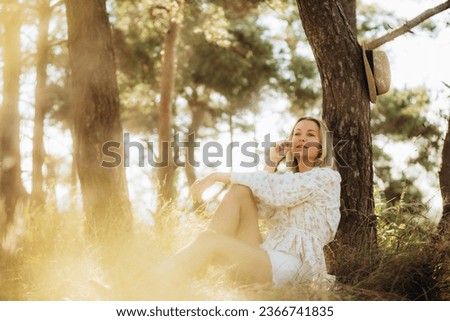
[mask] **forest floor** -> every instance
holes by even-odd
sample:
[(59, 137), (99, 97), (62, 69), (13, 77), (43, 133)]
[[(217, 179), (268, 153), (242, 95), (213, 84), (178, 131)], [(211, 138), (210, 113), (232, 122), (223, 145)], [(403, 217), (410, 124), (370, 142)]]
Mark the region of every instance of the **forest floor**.
[[(439, 249), (423, 242), (406, 241), (408, 246), (384, 253), (379, 264), (373, 271), (346, 284), (339, 283), (331, 290), (318, 289), (313, 286), (294, 286), (276, 287), (264, 285), (245, 285), (230, 278), (222, 267), (212, 267), (206, 271), (204, 277), (174, 285), (172, 289), (167, 289), (155, 280), (150, 270), (162, 259), (193, 240), (196, 234), (203, 229), (206, 219), (196, 216), (189, 217), (184, 213), (174, 211), (176, 215), (166, 215), (157, 228), (135, 218), (134, 235), (127, 243), (114, 248), (114, 259), (102, 260), (102, 250), (85, 239), (83, 228), (84, 216), (80, 213), (72, 213), (45, 215), (29, 215), (13, 229), (14, 234), (3, 241), (3, 253), (0, 257), (0, 300), (226, 300), (328, 300), (450, 300), (449, 245), (439, 245)], [(341, 258), (344, 269), (352, 269), (351, 258)], [(436, 262), (439, 253), (441, 262)]]

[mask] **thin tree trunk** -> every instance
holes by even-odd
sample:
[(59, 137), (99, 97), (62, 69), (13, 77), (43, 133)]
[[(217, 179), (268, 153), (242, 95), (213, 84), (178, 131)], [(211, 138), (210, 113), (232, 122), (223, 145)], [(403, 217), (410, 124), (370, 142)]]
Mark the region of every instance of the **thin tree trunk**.
[[(234, 137), (234, 133), (233, 118), (232, 110), (236, 110), (234, 108), (230, 108), (228, 116), (229, 133), (230, 143), (231, 144), (233, 144)], [(227, 158), (229, 157), (229, 159), (227, 159), (227, 162), (229, 161), (230, 169), (230, 171), (233, 171), (233, 157), (232, 148), (229, 156), (228, 154), (227, 153)]]
[(42, 169), (44, 162), (45, 153), (44, 144), (44, 120), (48, 102), (46, 83), (47, 79), (48, 51), (49, 44), (48, 41), (48, 31), (50, 18), (51, 14), (50, 1), (46, 0), (40, 2), (39, 11), (39, 28), (37, 46), (37, 57), (36, 80), (34, 127), (33, 136), (33, 146), (32, 159), (33, 163), (32, 172), (32, 200), (35, 206), (41, 206), (45, 204), (45, 193), (43, 187), (44, 179)]
[(439, 173), (439, 180), (443, 202), (443, 210), (442, 217), (439, 223), (438, 228), (438, 233), (443, 237), (450, 232), (450, 116), (448, 122), (448, 127), (446, 136), (444, 142), (442, 153), (442, 162), (441, 167)]
[[(116, 239), (131, 232), (131, 208), (128, 195), (128, 190), (123, 163), (113, 169), (102, 166), (103, 157), (103, 145), (111, 141), (119, 143), (123, 141), (123, 134), (120, 118), (120, 106), (110, 26), (104, 0), (66, 0), (67, 9), (72, 91), (71, 101), (74, 119), (74, 141), (76, 162), (83, 199), (83, 204), (87, 219), (88, 235), (95, 236), (95, 240), (103, 241)], [(117, 151), (123, 162), (123, 143)]]
[[(185, 169), (186, 176), (187, 180), (187, 184), (188, 186), (192, 186), (196, 180), (197, 178), (196, 174), (195, 169), (189, 162), (186, 162)], [(190, 148), (188, 145), (188, 149)]]
[(162, 164), (158, 171), (159, 189), (159, 210), (167, 202), (173, 200), (173, 186), (176, 167), (174, 163), (172, 149), (169, 147), (172, 140), (172, 122), (171, 118), (172, 112), (173, 95), (176, 69), (176, 49), (179, 30), (179, 25), (177, 21), (170, 21), (168, 30), (165, 37), (164, 48), (162, 76), (160, 111), (159, 142), (160, 140), (160, 164)]
[(67, 117), (68, 128), (69, 128), (72, 139), (73, 140), (71, 153), (72, 159), (71, 165), (70, 182), (70, 201), (72, 210), (78, 208), (77, 200), (78, 196), (77, 186), (78, 188), (78, 177), (76, 159), (77, 161), (76, 152), (76, 147), (74, 123), (74, 106), (70, 92), (71, 77), (70, 68), (66, 68), (65, 77), (65, 83), (64, 88), (68, 90), (67, 96), (69, 112), (69, 117)]
[[(193, 156), (195, 147), (194, 142), (198, 137), (198, 131), (203, 124), (204, 118), (206, 114), (206, 110), (207, 106), (206, 103), (199, 101), (195, 92), (193, 100), (189, 101), (189, 106), (191, 110), (192, 120), (190, 125), (188, 129), (188, 135), (193, 135), (194, 139), (188, 140), (187, 149), (186, 151), (187, 155), (192, 154)], [(188, 186), (191, 186), (196, 180), (195, 168), (192, 165), (190, 161), (186, 161), (186, 167), (185, 169), (187, 178)]]
[(21, 9), (16, 1), (8, 1), (3, 7), (1, 14), (4, 26), (3, 67), (3, 105), (0, 111), (0, 202), (3, 206), (0, 210), (0, 215), (2, 215), (2, 223), (0, 235), (5, 232), (8, 225), (13, 223), (16, 206), (19, 200), (25, 193), (21, 178), (21, 167), (20, 144), (20, 117), (18, 108), (19, 102), (20, 77), (21, 69), (21, 53), (20, 40), (21, 18)]
[[(354, 271), (367, 271), (372, 264), (376, 253), (376, 217), (374, 213), (373, 188), (372, 147), (370, 128), (370, 110), (368, 92), (365, 81), (361, 49), (354, 34), (350, 28), (336, 1), (328, 0), (321, 1), (309, 0), (297, 0), (301, 19), (308, 40), (312, 48), (321, 77), (323, 93), (323, 116), (333, 133), (333, 137), (337, 159), (340, 163), (339, 170), (342, 177), (341, 192), (341, 220), (338, 232), (335, 253), (336, 257), (348, 257), (349, 252), (355, 259)], [(346, 275), (340, 275), (339, 267), (335, 267), (335, 272), (342, 281), (348, 281)]]
[[(192, 138), (188, 140), (186, 152), (186, 159), (185, 170), (187, 181), (188, 186), (192, 186), (197, 179), (194, 164), (192, 163), (194, 160), (193, 158), (190, 162), (190, 155), (194, 155), (195, 145), (196, 140), (197, 142), (198, 130), (202, 126), (206, 112), (207, 107), (205, 103), (197, 100), (195, 94), (195, 100), (189, 103), (192, 114), (192, 120), (188, 130), (188, 135), (192, 135)], [(194, 201), (193, 208), (195, 210), (199, 209), (203, 203)]]
[[(70, 178), (70, 196), (71, 208), (73, 209), (77, 208), (77, 193), (78, 177), (76, 159), (77, 159), (75, 149), (75, 142), (72, 147), (72, 160)], [(75, 135), (73, 125), (71, 123), (70, 128), (71, 135), (74, 139)]]

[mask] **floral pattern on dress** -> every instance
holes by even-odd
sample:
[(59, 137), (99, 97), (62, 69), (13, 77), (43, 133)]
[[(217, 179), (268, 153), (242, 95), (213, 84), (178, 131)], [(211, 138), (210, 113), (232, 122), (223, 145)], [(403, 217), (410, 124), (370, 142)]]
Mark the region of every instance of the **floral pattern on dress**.
[(322, 168), (318, 167), (302, 173), (295, 173), (289, 172), (282, 174), (277, 174), (265, 172), (237, 173), (231, 173), (231, 183), (247, 186), (251, 189), (255, 198), (259, 217), (266, 220), (267, 231), (261, 248), (279, 251), (298, 256), (303, 265), (297, 273), (296, 279), (291, 281), (298, 283), (305, 282), (326, 282), (333, 281), (334, 277), (328, 274), (323, 250), (324, 246), (334, 239), (340, 218), (340, 186), (341, 178), (338, 172), (330, 168)]

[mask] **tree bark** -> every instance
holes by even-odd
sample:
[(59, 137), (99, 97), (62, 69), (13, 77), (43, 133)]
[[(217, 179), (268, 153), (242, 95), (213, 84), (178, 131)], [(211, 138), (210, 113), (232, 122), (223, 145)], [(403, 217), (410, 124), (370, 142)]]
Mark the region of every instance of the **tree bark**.
[[(192, 186), (197, 178), (194, 165), (190, 160), (190, 155), (194, 155), (195, 147), (195, 143), (198, 137), (198, 131), (203, 124), (206, 113), (207, 105), (206, 103), (198, 100), (197, 98), (197, 94), (194, 94), (194, 100), (189, 101), (189, 106), (191, 110), (192, 116), (192, 120), (190, 125), (188, 129), (188, 135), (192, 135), (194, 139), (188, 139), (187, 147), (186, 152), (186, 159), (185, 170), (187, 181), (188, 186)], [(193, 209), (196, 210), (202, 207), (202, 203), (194, 201), (193, 205)]]
[(448, 127), (446, 136), (444, 142), (442, 153), (442, 162), (441, 167), (439, 173), (439, 180), (443, 202), (443, 210), (442, 217), (439, 223), (438, 228), (438, 234), (443, 237), (449, 233), (450, 229), (450, 116), (448, 122)]
[(21, 197), (26, 193), (22, 183), (21, 176), (20, 135), (20, 117), (18, 108), (19, 102), (20, 77), (21, 71), (21, 51), (20, 40), (21, 18), (21, 8), (17, 1), (9, 1), (3, 5), (1, 14), (4, 26), (3, 67), (3, 105), (0, 111), (0, 205), (1, 225), (0, 236), (5, 233), (8, 226), (13, 223), (16, 206)]
[(173, 186), (176, 167), (173, 160), (173, 155), (172, 151), (169, 147), (172, 140), (172, 122), (171, 118), (172, 112), (173, 95), (176, 69), (176, 49), (179, 30), (179, 25), (177, 21), (170, 21), (167, 33), (165, 37), (164, 48), (161, 91), (160, 114), (159, 139), (160, 143), (159, 153), (160, 163), (164, 165), (158, 169), (159, 191), (159, 204), (158, 208), (161, 209), (166, 202), (170, 202), (173, 198)]
[(44, 205), (46, 195), (43, 188), (44, 179), (42, 169), (44, 162), (45, 153), (44, 144), (44, 124), (45, 112), (48, 107), (48, 101), (46, 83), (47, 79), (48, 51), (49, 46), (48, 37), (48, 31), (51, 14), (50, 1), (46, 0), (39, 3), (39, 20), (37, 48), (36, 84), (35, 95), (35, 104), (34, 127), (33, 133), (32, 172), (32, 201), (34, 205), (38, 207)]
[[(192, 98), (193, 99), (189, 99), (189, 105), (191, 112), (191, 116), (192, 118), (191, 123), (188, 128), (188, 135), (193, 135), (196, 141), (198, 137), (198, 131), (203, 124), (206, 113), (208, 107), (206, 103), (199, 100), (196, 92), (194, 88), (194, 94)], [(195, 168), (192, 165), (187, 158), (185, 171), (187, 178), (188, 186), (191, 186), (196, 180)], [(195, 145), (194, 144), (194, 140), (189, 140), (187, 146), (186, 155), (194, 154)]]
[(356, 36), (357, 32), (357, 28), (356, 9), (356, 0), (340, 0), (338, 1), (341, 6), (345, 16), (347, 19), (350, 29)]
[[(78, 176), (76, 160), (77, 159), (76, 154), (75, 148), (75, 144), (73, 144), (72, 149), (72, 154), (71, 152), (72, 158), (71, 168), (70, 179), (70, 192), (71, 208), (75, 209), (76, 207), (77, 209), (77, 196), (78, 194), (77, 190), (78, 182)], [(75, 137), (74, 129), (72, 123), (70, 126), (71, 137)]]
[(122, 161), (119, 166), (108, 168), (102, 166), (102, 161), (104, 157), (102, 149), (104, 144), (111, 141), (119, 143), (123, 141), (123, 132), (120, 120), (120, 106), (112, 41), (111, 30), (106, 10), (105, 0), (66, 0), (68, 24), (69, 44), (69, 52), (71, 71), (71, 99), (74, 121), (74, 133), (75, 155), (82, 194), (88, 234), (101, 243), (119, 238), (130, 232), (132, 219), (126, 179), (123, 163), (123, 143), (117, 152), (120, 156)]
[[(339, 163), (339, 171), (342, 177), (341, 192), (341, 219), (338, 231), (335, 253), (336, 257), (349, 257), (350, 252), (353, 258), (360, 257), (355, 264), (354, 269), (363, 271), (369, 269), (375, 257), (377, 245), (376, 238), (376, 217), (374, 213), (373, 188), (372, 147), (370, 128), (370, 111), (368, 91), (364, 74), (361, 48), (357, 41), (355, 33), (351, 30), (343, 12), (336, 1), (328, 0), (321, 1), (307, 0), (297, 0), (301, 20), (308, 40), (312, 48), (321, 78), (323, 93), (323, 117), (333, 132), (333, 137), (337, 159)], [(342, 281), (346, 282), (346, 276), (339, 274), (339, 266), (335, 266), (335, 272)]]

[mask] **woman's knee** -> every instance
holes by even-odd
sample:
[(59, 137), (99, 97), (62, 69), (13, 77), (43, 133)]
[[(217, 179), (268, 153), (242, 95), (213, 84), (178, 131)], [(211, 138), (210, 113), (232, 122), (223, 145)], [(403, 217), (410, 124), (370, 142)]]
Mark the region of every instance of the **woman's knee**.
[(231, 237), (216, 232), (212, 230), (204, 230), (197, 236), (196, 243), (200, 246), (202, 251), (209, 255), (213, 257), (222, 256), (224, 250), (224, 246)]
[(232, 184), (230, 188), (229, 192), (240, 199), (245, 198), (253, 198), (253, 194), (251, 189), (247, 186), (238, 184)]

